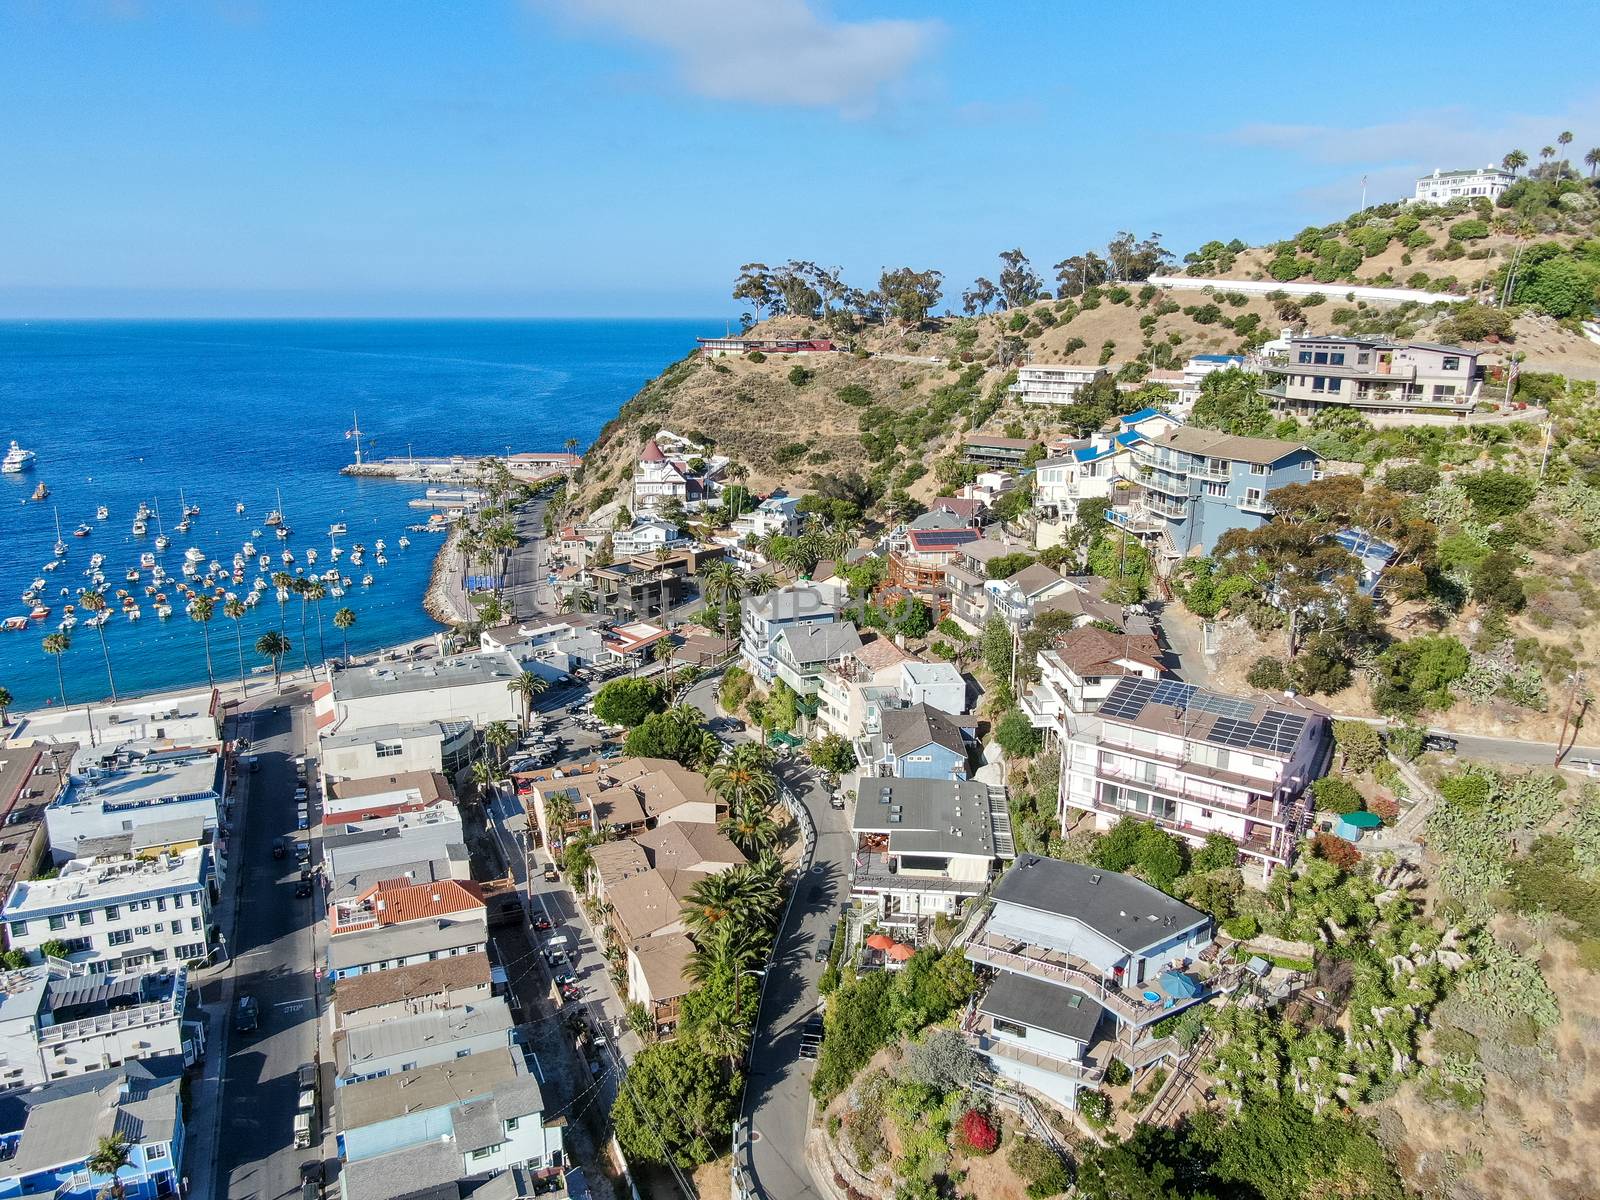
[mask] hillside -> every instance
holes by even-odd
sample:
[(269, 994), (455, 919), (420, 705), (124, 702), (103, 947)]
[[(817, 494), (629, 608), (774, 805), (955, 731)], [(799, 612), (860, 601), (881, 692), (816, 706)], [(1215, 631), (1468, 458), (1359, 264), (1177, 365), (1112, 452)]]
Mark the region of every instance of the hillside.
[[(1006, 371), (1019, 362), (1128, 365), (1123, 378), (1180, 366), (1191, 354), (1249, 351), (1288, 328), (1455, 341), (1479, 349), (1490, 367), (1520, 355), (1524, 369), (1600, 379), (1600, 346), (1585, 338), (1576, 319), (1542, 311), (1591, 296), (1600, 270), (1600, 190), (1569, 180), (1559, 193), (1542, 184), (1525, 184), (1516, 208), (1385, 205), (1262, 248), (1212, 242), (1189, 256), (1184, 271), (1195, 278), (1327, 282), (1326, 294), (1301, 297), (1159, 288), (1145, 282), (1105, 283), (1070, 299), (1044, 299), (1015, 309), (965, 318), (946, 315), (914, 327), (833, 313), (831, 320), (782, 315), (756, 324), (752, 333), (774, 336), (833, 336), (853, 346), (855, 353), (709, 360), (690, 354), (653, 380), (609, 423), (589, 453), (573, 511), (586, 512), (624, 489), (639, 447), (659, 428), (706, 436), (744, 468), (752, 488), (803, 487), (815, 476), (861, 475), (880, 497), (902, 490), (911, 500), (926, 500), (939, 488), (937, 461), (974, 425), (998, 428), (1017, 419), (1036, 434), (1051, 430), (1050, 413), (1007, 401)], [(1388, 305), (1349, 301), (1342, 290), (1353, 283), (1438, 289), (1437, 302)], [(1506, 266), (1520, 252), (1516, 305), (1500, 314), (1466, 304), (1478, 295), (1493, 299)], [(958, 289), (947, 281), (947, 304)]]

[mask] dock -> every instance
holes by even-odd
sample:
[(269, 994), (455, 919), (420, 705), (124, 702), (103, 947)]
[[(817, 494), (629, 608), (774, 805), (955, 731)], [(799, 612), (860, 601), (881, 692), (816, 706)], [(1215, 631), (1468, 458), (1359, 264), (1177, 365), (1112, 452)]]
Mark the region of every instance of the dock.
[(538, 483), (570, 474), (582, 464), (578, 455), (551, 452), (547, 453), (521, 453), (512, 455), (424, 457), (407, 456), (355, 462), (341, 468), (341, 474), (354, 477), (383, 478), (404, 482), (463, 485), (471, 483), (482, 465), (491, 462), (503, 464), (514, 478), (527, 483)]

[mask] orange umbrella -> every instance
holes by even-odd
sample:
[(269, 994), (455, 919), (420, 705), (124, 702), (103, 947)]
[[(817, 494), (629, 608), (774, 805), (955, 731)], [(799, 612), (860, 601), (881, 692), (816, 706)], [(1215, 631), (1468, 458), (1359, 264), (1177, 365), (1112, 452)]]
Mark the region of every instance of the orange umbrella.
[(892, 937), (883, 933), (876, 933), (866, 938), (866, 945), (870, 948), (881, 951), (885, 951), (896, 945)]
[(901, 962), (909, 960), (916, 953), (913, 948), (905, 944), (895, 943), (889, 947), (887, 953), (889, 958)]

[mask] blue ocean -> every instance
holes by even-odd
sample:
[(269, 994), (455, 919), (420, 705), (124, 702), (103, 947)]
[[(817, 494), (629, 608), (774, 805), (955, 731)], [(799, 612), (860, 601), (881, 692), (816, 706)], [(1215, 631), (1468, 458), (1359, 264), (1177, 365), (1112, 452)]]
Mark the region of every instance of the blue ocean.
[[(106, 594), (118, 612), (103, 626), (119, 695), (204, 683), (207, 668), (202, 633), (173, 587), (189, 547), (229, 570), (247, 540), (279, 568), (317, 573), (329, 568), (330, 525), (345, 524), (341, 545), (367, 544), (364, 567), (340, 566), (353, 585), (322, 604), (327, 653), (343, 649), (331, 615), (342, 604), (357, 613), (349, 638), (352, 653), (427, 635), (438, 629), (420, 608), (440, 535), (406, 531), (429, 515), (409, 504), (423, 486), (339, 474), (353, 459), (352, 420), (359, 419), (366, 458), (561, 450), (569, 438), (584, 446), (647, 379), (692, 348), (694, 336), (721, 322), (681, 320), (196, 321), (0, 322), (0, 452), (13, 440), (38, 456), (30, 472), (0, 475), (0, 618), (26, 616), (34, 606), (20, 598), (37, 579), (49, 616), (0, 635), (0, 681), (20, 708), (60, 702), (55, 663), (41, 647), (87, 580), (91, 554), (102, 554)], [(110, 695), (99, 639), (80, 614), (61, 665), (68, 704)], [(292, 599), (283, 616), (270, 586), (240, 623), (246, 671), (262, 664), (250, 647), (262, 631), (282, 627), (296, 647), (286, 666), (301, 659), (300, 601)], [(155, 553), (156, 518), (141, 537), (131, 528), (140, 503), (157, 512), (172, 545), (156, 558), (172, 578), (164, 587), (174, 614), (158, 619), (148, 569), (130, 582), (143, 552)], [(214, 670), (224, 680), (240, 673), (234, 627), (219, 605), (209, 629)], [(291, 538), (281, 542), (263, 521), (280, 496)], [(252, 558), (241, 584), (225, 584), (243, 600), (262, 571)], [(68, 553), (50, 572), (58, 520)], [(175, 530), (183, 505), (200, 508), (186, 533)], [(140, 606), (139, 620), (126, 618), (118, 588)], [(386, 541), (388, 564), (375, 565), (373, 544)], [(293, 568), (279, 563), (285, 546), (297, 557)], [(315, 658), (315, 616), (307, 614)], [(30, 499), (41, 482), (49, 497)]]

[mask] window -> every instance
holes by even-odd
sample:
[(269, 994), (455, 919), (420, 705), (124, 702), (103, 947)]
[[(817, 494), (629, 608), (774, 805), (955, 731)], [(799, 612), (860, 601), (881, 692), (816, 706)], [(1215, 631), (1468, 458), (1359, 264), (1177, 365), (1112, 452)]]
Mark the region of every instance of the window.
[(1310, 364), (1312, 361), (1312, 356), (1310, 351), (1299, 351), (1298, 361), (1302, 364)]
[(1314, 460), (1306, 459), (1299, 464), (1299, 469), (1303, 471), (1311, 471), (1314, 467)]
[(1312, 361), (1314, 365), (1326, 365), (1330, 359), (1326, 351), (1317, 351), (1313, 356)]
[(495, 1152), (496, 1147), (489, 1147), (472, 1151), (469, 1157), (474, 1161), (480, 1161), (489, 1157)]
[(136, 927), (135, 932), (138, 937), (148, 937), (151, 933), (151, 927), (147, 925)]
[(156, 900), (156, 910), (162, 912), (166, 911), (166, 897), (158, 897)]
[(999, 1017), (993, 1017), (993, 1027), (996, 1032), (1003, 1033), (1011, 1037), (1022, 1039), (1027, 1038), (1027, 1029), (1023, 1026)]
[(505, 1121), (504, 1126), (507, 1133), (513, 1132), (518, 1129), (520, 1122), (520, 1117), (511, 1117)]
[(167, 1156), (167, 1146), (162, 1143), (148, 1143), (144, 1148), (144, 1156), (147, 1161), (164, 1160)]
[(108, 905), (105, 909), (105, 916), (107, 921), (112, 921), (118, 919), (120, 912), (119, 906), (115, 905)]
[(168, 953), (167, 949), (158, 949), (153, 951), (150, 957), (152, 962), (159, 963), (167, 961)]
[(1343, 365), (1345, 361), (1345, 356), (1343, 352), (1334, 352), (1329, 355), (1329, 365)]
[(1249, 473), (1253, 476), (1267, 476), (1270, 472), (1270, 466), (1266, 464), (1251, 464)]
[(89, 926), (94, 924), (94, 912), (91, 910), (82, 912), (78, 914), (78, 924), (81, 926)]
[(202, 927), (202, 919), (197, 916), (190, 918), (190, 927), (191, 931), (199, 931)]
[(66, 928), (66, 919), (64, 915), (53, 915), (48, 918), (48, 927), (51, 932), (60, 931)]
[(1247, 505), (1262, 506), (1264, 494), (1261, 489), (1252, 488), (1246, 490), (1244, 502)]
[(1358, 354), (1357, 363), (1359, 365), (1370, 365), (1371, 356), (1369, 352), (1362, 352)]
[(124, 929), (119, 930), (111, 930), (108, 934), (108, 944), (114, 947), (129, 944), (134, 939), (131, 931)]
[(14, 921), (10, 923), (10, 934), (13, 940), (20, 938), (26, 935), (27, 931), (27, 921)]
[(174, 920), (169, 923), (169, 930), (174, 935), (183, 933), (183, 922), (180, 920)]
[(1445, 356), (1442, 362), (1442, 368), (1447, 371), (1454, 371), (1459, 369), (1460, 365), (1460, 361), (1459, 357), (1453, 356)]
[(1222, 482), (1210, 482), (1206, 484), (1206, 495), (1213, 497), (1224, 497), (1227, 495), (1228, 485)]
[(398, 742), (387, 742), (379, 741), (375, 747), (375, 756), (380, 759), (400, 756), (403, 752), (403, 745)]
[(457, 1050), (455, 1057), (459, 1059), (471, 1056), (472, 1051), (467, 1049)]

